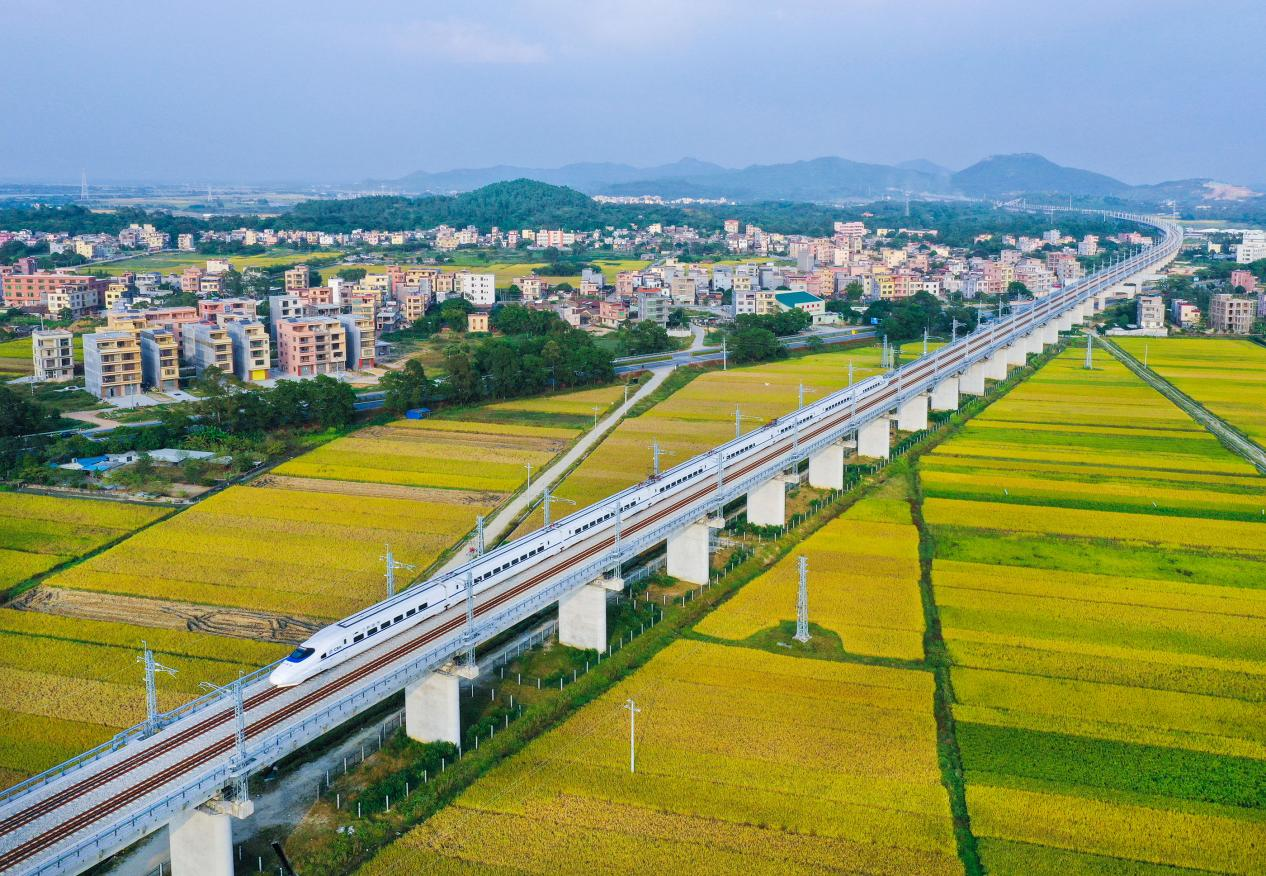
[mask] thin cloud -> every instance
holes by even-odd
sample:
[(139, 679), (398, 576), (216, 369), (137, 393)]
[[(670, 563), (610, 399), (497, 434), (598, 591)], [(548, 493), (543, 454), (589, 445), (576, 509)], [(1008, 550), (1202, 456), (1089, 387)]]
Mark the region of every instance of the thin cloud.
[(542, 45), (524, 40), (514, 35), (496, 33), (482, 24), (456, 19), (414, 21), (396, 28), (390, 41), (398, 51), (417, 59), (437, 58), (458, 63), (489, 64), (534, 64), (548, 61), (548, 54)]

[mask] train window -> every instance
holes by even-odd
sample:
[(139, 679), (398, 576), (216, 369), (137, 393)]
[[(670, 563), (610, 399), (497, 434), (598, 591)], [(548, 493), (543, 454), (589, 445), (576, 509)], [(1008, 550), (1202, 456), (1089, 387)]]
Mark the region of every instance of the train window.
[(417, 609), (412, 608), (407, 611), (405, 615), (406, 617), (410, 617), (414, 615)]
[(393, 622), (397, 623), (403, 620), (405, 616), (404, 614), (400, 614), (402, 615), (398, 615), (393, 618)]
[(367, 630), (366, 635), (371, 636), (378, 632), (378, 627), (372, 627)]
[(353, 643), (361, 641), (365, 637), (364, 634), (356, 634), (353, 639)]
[(319, 658), (320, 660), (324, 660), (327, 656), (327, 654), (326, 653), (322, 653)]
[(425, 602), (421, 604), (417, 610), (423, 610), (427, 608), (428, 605), (429, 604)]

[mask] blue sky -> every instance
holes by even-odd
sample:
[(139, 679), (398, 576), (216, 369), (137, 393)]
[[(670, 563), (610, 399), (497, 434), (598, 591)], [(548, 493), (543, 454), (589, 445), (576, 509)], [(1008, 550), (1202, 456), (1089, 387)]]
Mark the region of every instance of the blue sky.
[(924, 157), (957, 170), (988, 154), (1027, 151), (1138, 183), (1194, 176), (1266, 184), (1266, 51), (1266, 3), (1231, 0), (1208, 5), (1160, 0), (1027, 0), (720, 2), (709, 0), (504, 0), (497, 2), (218, 0), (214, 3), (63, 0), (0, 0), (0, 81), (5, 84), (7, 121), (0, 124), (0, 178), (77, 182), (82, 167), (90, 178), (225, 182), (286, 179), (334, 182), (500, 163), (547, 167), (573, 161), (667, 162), (688, 155), (733, 166), (833, 155), (884, 163)]

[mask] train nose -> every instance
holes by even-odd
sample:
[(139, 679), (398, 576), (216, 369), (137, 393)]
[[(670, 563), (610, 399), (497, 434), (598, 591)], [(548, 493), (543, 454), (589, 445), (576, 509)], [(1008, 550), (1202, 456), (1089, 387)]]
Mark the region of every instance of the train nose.
[(302, 680), (294, 670), (293, 667), (283, 664), (272, 671), (269, 676), (269, 680), (271, 684), (277, 687), (287, 687), (292, 686), (298, 683)]

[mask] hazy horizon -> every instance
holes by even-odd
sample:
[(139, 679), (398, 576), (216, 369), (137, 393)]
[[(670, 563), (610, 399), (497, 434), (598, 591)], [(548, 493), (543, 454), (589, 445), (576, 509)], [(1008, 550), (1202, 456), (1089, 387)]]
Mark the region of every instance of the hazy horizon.
[(989, 155), (1026, 151), (1137, 184), (1200, 176), (1244, 184), (1266, 183), (1261, 157), (1266, 131), (1261, 83), (1266, 61), (1253, 42), (1266, 28), (1266, 6), (1237, 1), (1216, 6), (1216, 16), (1175, 1), (1020, 5), (986, 0), (950, 7), (925, 0), (904, 4), (900, 16), (876, 0), (786, 2), (756, 9), (703, 0), (684, 7), (662, 0), (509, 0), (488, 13), (394, 0), (353, 8), (341, 4), (284, 2), (185, 8), (143, 0), (116, 7), (71, 0), (10, 6), (0, 38), (0, 75), (20, 97), (0, 135), (0, 179), (76, 185), (82, 168), (91, 181), (351, 184), (413, 173), (506, 164), (540, 168), (587, 161), (653, 166), (689, 156), (734, 168), (831, 156), (884, 165), (920, 158), (957, 170)]

